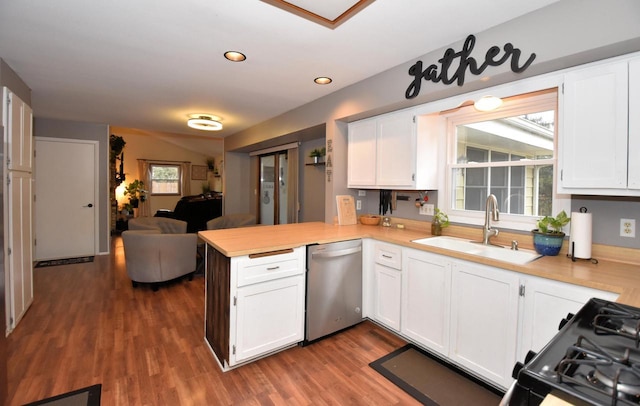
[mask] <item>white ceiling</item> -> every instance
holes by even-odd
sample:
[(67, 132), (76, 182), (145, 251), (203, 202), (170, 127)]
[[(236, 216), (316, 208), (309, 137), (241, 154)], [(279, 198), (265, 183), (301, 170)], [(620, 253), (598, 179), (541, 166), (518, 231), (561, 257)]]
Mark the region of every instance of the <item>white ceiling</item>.
[[(32, 105), (36, 117), (105, 123), (116, 126), (181, 134), (227, 136), (254, 125), (373, 75), (558, 0), (436, 0), (377, 0), (333, 30), (258, 0), (183, 0), (179, 1), (131, 0), (90, 1), (84, 0), (0, 0), (0, 56), (32, 88)], [(191, 113), (211, 113), (222, 118), (224, 129), (216, 134), (189, 129), (185, 122)], [(226, 50), (239, 50), (248, 56), (244, 63), (232, 63), (223, 58)], [(334, 82), (324, 86), (314, 84), (313, 79), (319, 76), (331, 76)]]

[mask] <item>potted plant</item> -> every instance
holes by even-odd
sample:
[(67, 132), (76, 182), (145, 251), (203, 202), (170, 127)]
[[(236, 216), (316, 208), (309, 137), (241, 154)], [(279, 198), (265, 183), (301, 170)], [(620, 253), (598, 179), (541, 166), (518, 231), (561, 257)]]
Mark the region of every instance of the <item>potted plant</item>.
[(318, 148), (314, 149), (310, 152), (309, 157), (313, 158), (315, 164), (319, 163), (321, 157), (325, 156), (326, 152), (325, 146), (321, 148)]
[(129, 197), (129, 202), (133, 208), (138, 208), (139, 202), (140, 201), (144, 202), (146, 199), (146, 191), (143, 189), (145, 184), (141, 181), (136, 179), (128, 184), (125, 189), (124, 195)]
[(433, 217), (431, 225), (431, 234), (434, 236), (438, 236), (442, 235), (442, 229), (449, 226), (449, 220), (448, 215), (439, 209), (435, 208)]
[(546, 216), (541, 219), (537, 222), (537, 229), (532, 230), (534, 247), (539, 254), (547, 256), (556, 256), (561, 249), (564, 240), (565, 234), (562, 230), (570, 221), (569, 217), (563, 209), (556, 217)]

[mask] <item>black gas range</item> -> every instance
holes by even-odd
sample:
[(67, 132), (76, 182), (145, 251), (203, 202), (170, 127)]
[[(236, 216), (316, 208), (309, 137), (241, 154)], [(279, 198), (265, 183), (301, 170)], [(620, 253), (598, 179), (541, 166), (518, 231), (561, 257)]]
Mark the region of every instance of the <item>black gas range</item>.
[(592, 299), (572, 317), (570, 315), (557, 335), (537, 354), (529, 353), (525, 364), (516, 365), (514, 376), (517, 380), (507, 396), (509, 405), (539, 405), (549, 393), (574, 405), (640, 405), (640, 308), (633, 307), (598, 299)]

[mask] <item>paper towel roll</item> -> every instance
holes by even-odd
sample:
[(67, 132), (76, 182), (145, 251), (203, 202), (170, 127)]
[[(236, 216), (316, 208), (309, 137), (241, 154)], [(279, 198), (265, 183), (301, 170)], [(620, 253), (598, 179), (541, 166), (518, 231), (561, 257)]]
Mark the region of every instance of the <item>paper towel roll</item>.
[(572, 212), (571, 217), (570, 245), (569, 252), (572, 253), (575, 258), (587, 259), (591, 259), (592, 237), (592, 213), (576, 212)]

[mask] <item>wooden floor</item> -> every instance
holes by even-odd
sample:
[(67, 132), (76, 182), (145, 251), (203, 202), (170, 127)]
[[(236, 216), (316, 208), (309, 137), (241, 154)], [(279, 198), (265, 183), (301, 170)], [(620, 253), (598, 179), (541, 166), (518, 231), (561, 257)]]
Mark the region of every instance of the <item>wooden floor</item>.
[(111, 256), (98, 256), (93, 263), (34, 269), (34, 303), (9, 338), (9, 405), (19, 405), (95, 384), (102, 383), (102, 405), (377, 405), (414, 405), (418, 403), (370, 368), (368, 363), (404, 345), (404, 341), (367, 321), (342, 333), (305, 347), (296, 347), (225, 373), (220, 370), (203, 340), (204, 280), (202, 276), (163, 287), (157, 293), (146, 287), (133, 288), (126, 275), (121, 238), (114, 237)]

